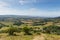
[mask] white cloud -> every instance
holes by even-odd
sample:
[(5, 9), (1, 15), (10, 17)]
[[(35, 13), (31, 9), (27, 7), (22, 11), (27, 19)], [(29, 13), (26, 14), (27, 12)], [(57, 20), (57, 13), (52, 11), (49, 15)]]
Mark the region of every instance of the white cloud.
[(45, 10), (40, 10), (35, 8), (31, 8), (31, 9), (25, 11), (24, 13), (26, 13), (28, 15), (36, 16), (40, 16), (51, 17), (60, 16), (60, 10), (57, 11), (55, 10), (56, 11), (52, 10), (53, 11)]
[(9, 4), (6, 2), (0, 1), (0, 15), (8, 14), (12, 13), (13, 10), (11, 10), (7, 7), (9, 7)]
[(0, 1), (0, 8), (3, 8), (8, 6), (8, 3), (7, 3)]
[(20, 0), (19, 2), (22, 6), (23, 5), (28, 2), (24, 0)]
[[(60, 16), (60, 10), (57, 10), (57, 12), (54, 8), (54, 12), (52, 9), (52, 11), (44, 10), (33, 8), (22, 10), (15, 9), (11, 8), (10, 9), (6, 7), (10, 6), (9, 5), (9, 4), (5, 2), (1, 2), (0, 0), (0, 15), (5, 15), (3, 14), (7, 15), (5, 14), (10, 15), (26, 15), (39, 16)], [(21, 0), (18, 2), (22, 5), (30, 3), (37, 3), (35, 2), (39, 3), (37, 2), (43, 2), (45, 0)]]
[(30, 3), (30, 4), (33, 3), (31, 4), (36, 3), (43, 3), (50, 2), (54, 2), (56, 0), (21, 0), (18, 2), (22, 5), (24, 5)]
[(57, 10), (54, 11), (42, 10), (34, 8), (32, 8), (24, 10), (12, 9), (6, 8), (2, 8), (4, 9), (0, 9), (0, 15), (24, 15), (37, 16), (42, 16), (49, 17), (60, 16), (60, 10), (56, 11)]
[(30, 3), (35, 3), (40, 1), (38, 0), (21, 0), (18, 2), (22, 5)]

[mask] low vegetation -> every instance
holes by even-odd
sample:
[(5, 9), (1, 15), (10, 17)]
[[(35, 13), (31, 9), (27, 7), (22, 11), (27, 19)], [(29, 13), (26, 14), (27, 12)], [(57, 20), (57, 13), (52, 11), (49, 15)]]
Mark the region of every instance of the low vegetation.
[(18, 18), (12, 17), (12, 19), (10, 18), (9, 20), (8, 16), (5, 21), (5, 17), (1, 19), (0, 20), (0, 40), (60, 40), (60, 19), (58, 18), (46, 18), (42, 19), (38, 18), (39, 19), (35, 18)]

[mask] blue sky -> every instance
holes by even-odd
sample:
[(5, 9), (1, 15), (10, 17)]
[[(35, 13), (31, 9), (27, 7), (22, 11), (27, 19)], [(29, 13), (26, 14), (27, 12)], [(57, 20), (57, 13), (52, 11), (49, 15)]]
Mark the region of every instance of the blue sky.
[(0, 0), (0, 15), (23, 15), (36, 16), (40, 16), (49, 17), (53, 17), (60, 16), (60, 0)]

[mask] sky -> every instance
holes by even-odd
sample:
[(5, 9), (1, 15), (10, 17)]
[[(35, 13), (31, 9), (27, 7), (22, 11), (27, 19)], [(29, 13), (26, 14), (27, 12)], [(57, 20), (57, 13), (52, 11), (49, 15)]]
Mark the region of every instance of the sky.
[(55, 17), (60, 16), (60, 0), (0, 0), (0, 15), (24, 15), (31, 16), (35, 16), (48, 17)]

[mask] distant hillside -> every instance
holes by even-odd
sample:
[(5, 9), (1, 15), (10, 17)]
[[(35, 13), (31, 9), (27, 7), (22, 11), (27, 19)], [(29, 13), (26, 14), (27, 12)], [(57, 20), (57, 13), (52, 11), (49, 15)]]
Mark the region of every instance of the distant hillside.
[(42, 21), (40, 20), (49, 21), (54, 21), (59, 19), (60, 21), (60, 17), (53, 17), (55, 18), (51, 17), (53, 18), (49, 17), (43, 17), (33, 16), (29, 16), (17, 15), (0, 15), (0, 21), (11, 21), (22, 20), (35, 20), (35, 21), (39, 20)]

